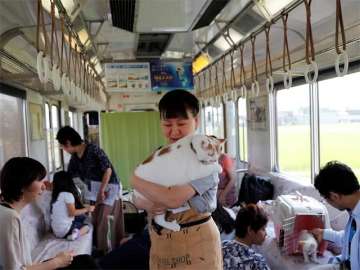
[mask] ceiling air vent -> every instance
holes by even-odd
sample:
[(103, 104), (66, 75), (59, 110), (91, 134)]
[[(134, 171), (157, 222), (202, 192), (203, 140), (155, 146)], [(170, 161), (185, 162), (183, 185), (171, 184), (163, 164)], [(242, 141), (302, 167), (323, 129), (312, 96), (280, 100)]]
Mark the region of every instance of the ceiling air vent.
[(253, 9), (249, 8), (246, 11), (241, 13), (235, 20), (230, 26), (241, 34), (244, 35), (251, 32), (252, 31), (261, 24), (265, 23), (265, 18), (264, 18), (257, 13), (253, 10)]
[(110, 0), (110, 5), (112, 21), (113, 26), (116, 27), (132, 32), (133, 32), (134, 26), (134, 22), (135, 8), (136, 0)]
[(193, 30), (195, 30), (202, 27), (208, 26), (221, 11), (227, 4), (230, 0), (213, 0), (207, 8), (197, 23), (194, 27)]
[(140, 34), (139, 37), (138, 43), (137, 52), (136, 56), (139, 58), (144, 57), (160, 57), (163, 53), (167, 47), (172, 36), (172, 34), (164, 33), (160, 33), (162, 34)]

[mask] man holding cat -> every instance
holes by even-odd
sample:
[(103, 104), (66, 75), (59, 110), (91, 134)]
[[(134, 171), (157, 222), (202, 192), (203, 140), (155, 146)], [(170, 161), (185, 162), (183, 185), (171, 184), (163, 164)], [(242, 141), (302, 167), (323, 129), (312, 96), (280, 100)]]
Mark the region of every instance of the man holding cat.
[[(349, 166), (336, 161), (331, 161), (326, 164), (315, 178), (315, 187), (330, 205), (340, 210), (348, 210), (350, 218), (344, 230), (339, 232), (329, 229), (315, 229), (312, 232), (319, 242), (325, 240), (333, 242), (342, 248), (342, 252), (338, 263), (347, 269), (357, 270), (360, 269), (360, 251), (359, 247), (360, 237), (360, 186), (358, 180)], [(334, 265), (332, 269), (339, 269), (339, 265)]]
[[(187, 270), (194, 269), (211, 269), (218, 270), (222, 269), (222, 260), (220, 234), (211, 216), (211, 212), (215, 210), (218, 179), (218, 174), (196, 180), (184, 185), (165, 187), (134, 176), (132, 180), (132, 186), (146, 198), (135, 201), (138, 207), (145, 209), (152, 215), (160, 214), (168, 209), (181, 207), (185, 202), (189, 201), (191, 208), (183, 212), (177, 213), (171, 213), (167, 216), (167, 220), (177, 220), (182, 229), (176, 232), (165, 229), (157, 230), (155, 224), (150, 227), (151, 248), (150, 253), (150, 269), (166, 269), (170, 268)], [(169, 144), (194, 133), (199, 125), (199, 103), (196, 97), (189, 92), (180, 89), (169, 92), (163, 96), (159, 103), (160, 121), (162, 132)]]

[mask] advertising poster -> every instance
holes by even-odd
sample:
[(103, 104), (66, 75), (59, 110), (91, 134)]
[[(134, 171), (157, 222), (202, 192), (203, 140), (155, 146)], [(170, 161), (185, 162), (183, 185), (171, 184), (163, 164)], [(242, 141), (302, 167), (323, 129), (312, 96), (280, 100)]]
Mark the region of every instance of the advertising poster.
[(125, 92), (132, 91), (151, 91), (150, 68), (149, 63), (138, 63), (109, 63), (105, 64), (105, 74), (107, 91)]
[(150, 66), (151, 70), (151, 82), (153, 91), (168, 91), (180, 88), (188, 90), (193, 90), (194, 88), (193, 82), (192, 63), (190, 62), (172, 62), (152, 61)]

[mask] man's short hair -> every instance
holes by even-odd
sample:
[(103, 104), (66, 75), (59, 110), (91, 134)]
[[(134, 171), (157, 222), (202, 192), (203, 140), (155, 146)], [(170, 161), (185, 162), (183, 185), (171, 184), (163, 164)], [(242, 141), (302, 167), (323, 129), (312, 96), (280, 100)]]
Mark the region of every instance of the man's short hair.
[(46, 169), (41, 163), (34, 159), (27, 157), (14, 157), (7, 161), (1, 170), (0, 181), (1, 196), (3, 200), (9, 203), (20, 200), (23, 194), (23, 190), (31, 185), (35, 181), (41, 181), (46, 175)]
[(258, 206), (254, 204), (248, 204), (248, 205), (240, 209), (237, 215), (235, 222), (235, 235), (238, 237), (242, 238), (246, 236), (248, 232), (248, 227), (249, 227), (255, 232), (259, 231), (259, 230), (267, 224), (268, 220), (267, 216), (263, 209)]
[(326, 198), (330, 196), (330, 192), (334, 192), (340, 194), (349, 195), (359, 190), (360, 186), (357, 178), (354, 173), (349, 166), (337, 161), (330, 161), (320, 170), (318, 174), (315, 178), (315, 186), (322, 196)]
[(56, 138), (61, 145), (66, 145), (67, 141), (69, 141), (72, 146), (76, 146), (81, 144), (83, 141), (80, 136), (78, 132), (76, 130), (69, 126), (65, 126), (61, 128), (60, 129), (57, 134)]
[(159, 103), (159, 110), (161, 119), (165, 119), (181, 117), (186, 119), (188, 118), (187, 111), (189, 111), (195, 118), (199, 112), (199, 101), (194, 95), (187, 91), (182, 89), (176, 89), (165, 94), (161, 99)]

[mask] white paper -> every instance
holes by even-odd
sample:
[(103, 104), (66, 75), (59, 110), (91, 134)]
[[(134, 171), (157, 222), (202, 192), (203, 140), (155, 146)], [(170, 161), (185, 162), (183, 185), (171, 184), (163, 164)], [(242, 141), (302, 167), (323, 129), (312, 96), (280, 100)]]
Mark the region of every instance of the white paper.
[[(105, 204), (110, 206), (114, 206), (113, 205), (115, 201), (119, 196), (120, 186), (116, 184), (107, 184), (106, 188), (105, 189), (106, 196), (103, 202)], [(101, 185), (101, 182), (95, 181), (91, 181), (90, 184), (90, 189), (85, 196), (86, 199), (92, 201), (96, 201)]]

